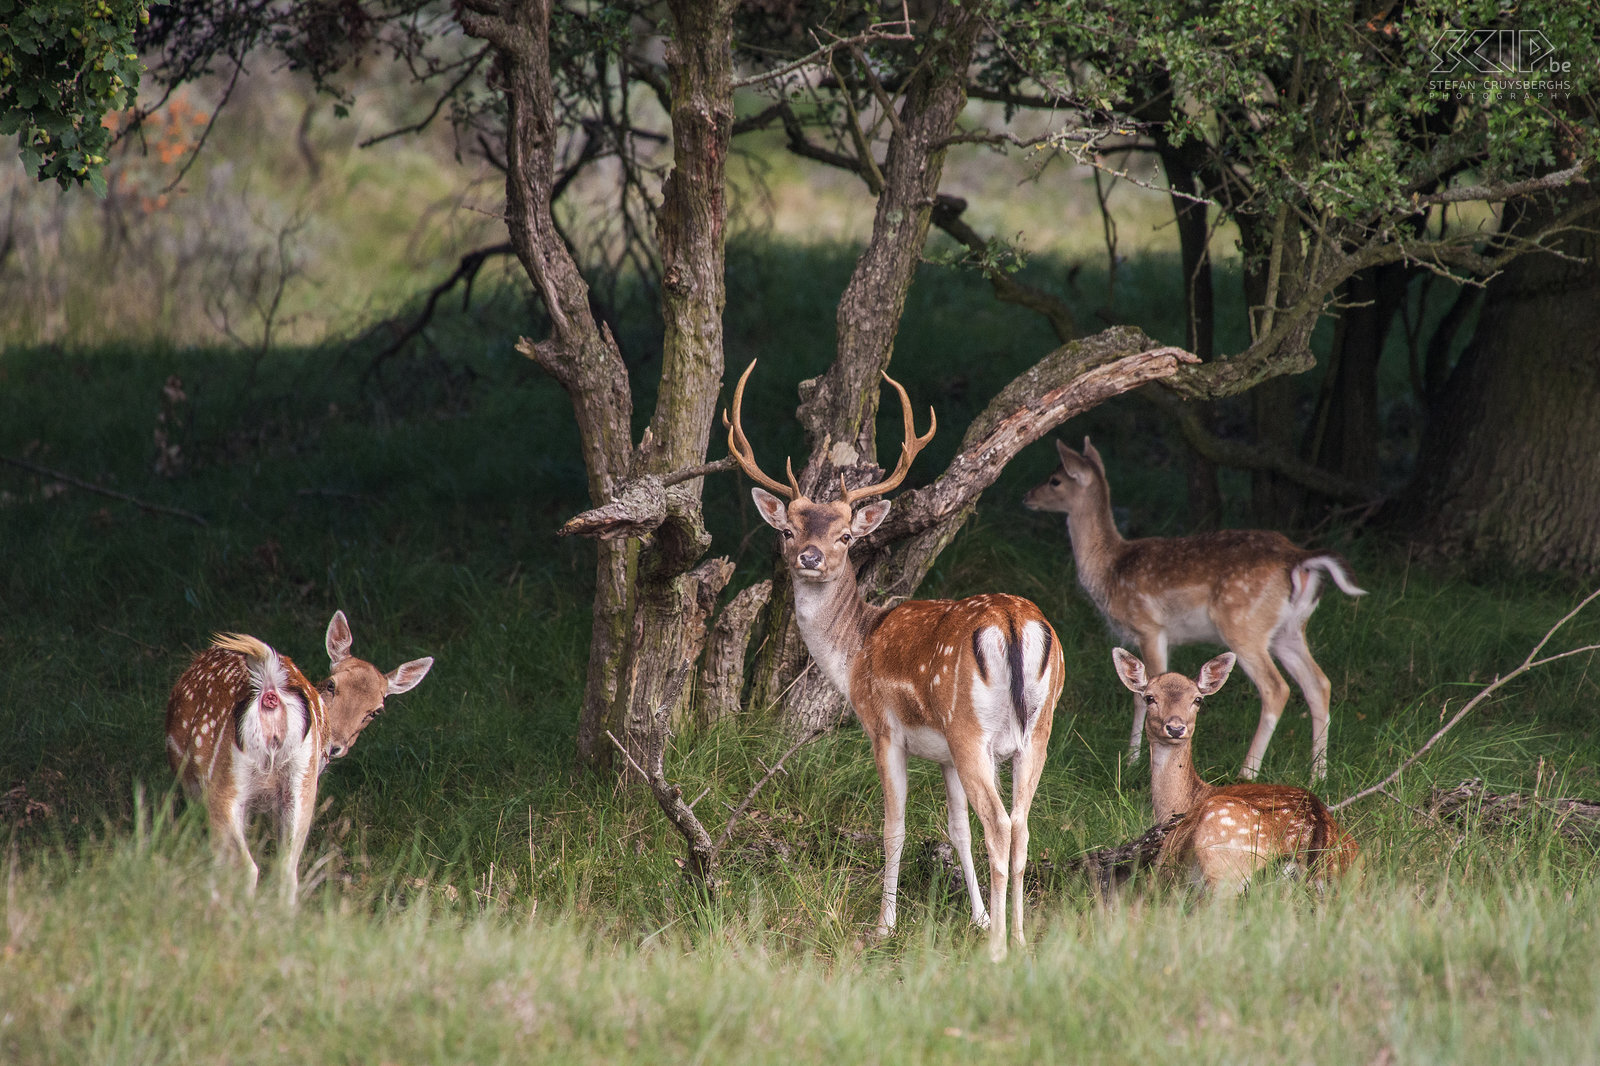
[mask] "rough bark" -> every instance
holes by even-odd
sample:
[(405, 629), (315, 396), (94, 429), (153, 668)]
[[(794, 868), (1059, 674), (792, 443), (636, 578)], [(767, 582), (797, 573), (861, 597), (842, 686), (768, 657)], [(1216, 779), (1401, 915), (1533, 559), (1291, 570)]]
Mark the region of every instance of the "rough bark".
[[(657, 233), (663, 268), (661, 294), (664, 328), (661, 375), (656, 409), (640, 443), (632, 472), (663, 474), (705, 460), (722, 377), (725, 244), (725, 169), (732, 129), (732, 1), (674, 0), (668, 4), (675, 30), (666, 55), (671, 82), (674, 165), (663, 186)], [(638, 609), (616, 702), (631, 752), (637, 746), (676, 666), (697, 660), (705, 639), (705, 620), (733, 569), (724, 559), (690, 571), (711, 544), (700, 515), (703, 478), (694, 477), (668, 488), (666, 519), (645, 543), (639, 566)]]
[[(509, 238), (524, 269), (543, 300), (552, 325), (549, 337), (537, 342), (524, 338), (517, 344), (564, 388), (574, 407), (592, 501), (603, 502), (630, 465), (632, 404), (626, 370), (611, 334), (590, 314), (588, 287), (556, 227), (550, 210), (559, 127), (555, 119), (549, 48), (550, 0), (502, 4), (472, 3), (458, 6), (457, 17), (467, 33), (488, 41), (495, 49), (495, 72), (506, 99), (506, 221)], [(602, 740), (618, 682), (632, 614), (633, 576), (637, 560), (638, 542), (624, 541), (598, 545), (594, 615), (588, 670), (578, 735), (579, 758), (594, 765), (609, 760)]]
[(1411, 270), (1403, 263), (1391, 263), (1363, 270), (1347, 281), (1344, 288), (1344, 307), (1337, 321), (1326, 380), (1320, 398), (1310, 452), (1313, 464), (1354, 483), (1377, 485), (1380, 476), (1378, 443), (1383, 438), (1378, 395), (1378, 369), (1386, 338), (1406, 292)]
[[(1600, 248), (1600, 238), (1593, 230), (1569, 231), (1557, 246), (1569, 259), (1545, 253), (1521, 257), (1489, 283), (1476, 332), (1426, 430), (1414, 482), (1396, 509), (1421, 545), (1449, 554), (1461, 553), (1523, 569), (1562, 570), (1585, 576), (1600, 572), (1600, 417)], [(1552, 218), (1561, 207), (1547, 200), (1530, 213), (1523, 226), (1531, 229)], [(1594, 200), (1596, 193), (1586, 188), (1571, 198)]]
[(927, 31), (918, 38), (924, 48), (895, 117), (884, 161), (871, 236), (840, 299), (836, 317), (838, 339), (835, 359), (826, 374), (803, 386), (799, 417), (811, 440), (814, 451), (801, 476), (801, 489), (809, 495), (837, 481), (837, 470), (866, 479), (877, 475), (873, 465), (880, 373), (888, 367), (906, 296), (920, 263), (946, 157), (948, 139), (966, 102), (965, 81), (974, 45), (983, 25), (981, 5), (963, 5), (939, 4)]
[[(1191, 139), (1180, 149), (1163, 142), (1160, 153), (1172, 194), (1170, 198), (1179, 237), (1188, 349), (1204, 363), (1213, 361), (1215, 350), (1215, 298), (1212, 266), (1209, 254), (1210, 227), (1207, 204), (1177, 193), (1204, 194), (1196, 169), (1200, 161), (1192, 157), (1202, 150), (1199, 140)], [(1216, 461), (1191, 442), (1184, 455), (1189, 526), (1194, 532), (1218, 528), (1222, 518), (1222, 502)], [(1215, 418), (1212, 402), (1201, 401), (1194, 403), (1191, 418), (1210, 435)]]
[[(853, 485), (865, 484), (881, 475), (874, 461), (880, 375), (889, 364), (906, 296), (921, 259), (951, 133), (966, 100), (965, 77), (983, 23), (981, 5), (939, 4), (918, 41), (923, 51), (891, 122), (892, 132), (882, 167), (873, 166), (877, 202), (872, 234), (841, 297), (836, 317), (838, 338), (835, 361), (821, 377), (802, 383), (798, 415), (811, 440), (811, 454), (800, 475), (801, 490), (811, 497), (832, 490), (842, 472)], [(785, 713), (792, 733), (805, 733), (819, 724), (806, 703), (820, 693), (831, 712), (837, 705), (824, 689), (813, 692), (810, 681), (794, 682), (807, 657), (793, 620), (786, 575), (780, 575), (768, 614), (772, 636), (757, 663), (754, 693), (758, 703), (776, 704), (792, 691), (792, 709)]]
[[(637, 448), (632, 443), (632, 402), (627, 372), (610, 331), (594, 319), (587, 285), (551, 217), (558, 133), (550, 66), (550, 0), (462, 0), (455, 10), (463, 29), (494, 47), (494, 76), (506, 102), (506, 210), (509, 239), (550, 316), (550, 336), (537, 342), (524, 338), (517, 346), (562, 385), (574, 406), (592, 502), (603, 505), (627, 479), (674, 470), (704, 458), (722, 372), (724, 169), (732, 123), (731, 0), (709, 3), (677, 0), (669, 5), (676, 33), (668, 49), (675, 156), (673, 171), (664, 185), (658, 237), (662, 251), (664, 333), (661, 382), (655, 413)], [(641, 754), (650, 716), (661, 704), (669, 673), (694, 639), (697, 610), (716, 574), (689, 572), (710, 544), (700, 520), (700, 478), (658, 492), (661, 511), (647, 537), (621, 537), (599, 542), (588, 676), (577, 737), (579, 760), (596, 766), (610, 761), (607, 732), (621, 729), (630, 755)]]
[(701, 725), (710, 726), (737, 716), (741, 708), (745, 676), (745, 661), (751, 635), (772, 594), (772, 581), (765, 580), (744, 588), (726, 605), (718, 617), (707, 645), (700, 673), (696, 703)]

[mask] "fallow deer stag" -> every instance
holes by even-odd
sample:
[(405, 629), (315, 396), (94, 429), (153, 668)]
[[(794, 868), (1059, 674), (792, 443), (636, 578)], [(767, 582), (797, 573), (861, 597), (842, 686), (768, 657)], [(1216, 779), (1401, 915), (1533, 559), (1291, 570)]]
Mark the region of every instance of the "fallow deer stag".
[(1165, 825), (1174, 815), (1185, 815), (1164, 840), (1157, 868), (1186, 873), (1219, 897), (1242, 893), (1254, 875), (1271, 863), (1283, 861), (1287, 872), (1300, 873), (1322, 886), (1343, 873), (1358, 859), (1358, 846), (1336, 823), (1325, 804), (1313, 793), (1298, 787), (1252, 784), (1218, 787), (1203, 782), (1193, 767), (1192, 742), (1202, 699), (1218, 690), (1230, 674), (1236, 657), (1228, 652), (1205, 663), (1195, 681), (1177, 672), (1147, 678), (1144, 662), (1118, 647), (1112, 653), (1119, 677), (1142, 703), (1142, 726), (1149, 740), (1152, 788), (1156, 825)]
[(251, 810), (266, 807), (277, 822), (283, 896), (291, 906), (297, 901), (299, 860), (316, 807), (318, 779), (330, 760), (347, 754), (364, 728), (383, 710), (384, 697), (413, 689), (434, 663), (431, 656), (408, 662), (385, 675), (370, 663), (351, 656), (352, 635), (342, 610), (332, 617), (325, 637), (332, 675), (315, 687), (291, 660), (255, 637), (239, 634), (217, 635), (211, 648), (200, 653), (177, 681), (166, 706), (167, 757), (189, 796), (204, 803), (219, 856), (236, 858), (246, 869), (249, 889), (254, 889), (259, 873), (245, 837)]
[[(1079, 581), (1119, 639), (1135, 642), (1153, 674), (1166, 671), (1169, 647), (1200, 642), (1220, 642), (1232, 651), (1261, 696), (1261, 716), (1239, 776), (1255, 778), (1291, 691), (1272, 660), (1276, 658), (1297, 682), (1309, 706), (1312, 726), (1312, 780), (1325, 777), (1331, 685), (1306, 645), (1305, 627), (1318, 601), (1324, 573), (1349, 596), (1364, 596), (1337, 553), (1302, 550), (1276, 531), (1228, 530), (1182, 537), (1124, 540), (1115, 525), (1104, 464), (1087, 437), (1082, 455), (1057, 440), (1061, 468), (1025, 495), (1023, 504), (1031, 510), (1065, 512)], [(1130, 764), (1140, 757), (1144, 710), (1136, 705), (1128, 756)]]
[[(907, 601), (890, 609), (868, 604), (862, 598), (848, 554), (851, 543), (867, 536), (884, 521), (891, 505), (884, 499), (856, 508), (858, 501), (890, 492), (902, 483), (913, 459), (934, 435), (915, 436), (910, 400), (904, 388), (884, 375), (901, 397), (906, 437), (896, 469), (884, 481), (850, 490), (841, 478), (839, 500), (818, 503), (802, 495), (790, 464), (787, 487), (762, 473), (740, 423), (741, 398), (754, 361), (735, 387), (728, 449), (756, 486), (751, 491), (762, 518), (782, 534), (782, 552), (792, 578), (797, 624), (813, 659), (832, 684), (849, 699), (871, 742), (884, 796), (884, 873), (879, 935), (887, 935), (895, 925), (898, 874), (903, 844), (908, 754), (940, 763), (948, 800), (948, 833), (960, 860), (975, 924), (988, 928), (990, 957), (998, 961), (1006, 954), (1006, 894), (1009, 880), (1013, 940), (1023, 945), (1023, 883), (1028, 841), (1028, 814), (1043, 765), (1055, 707), (1065, 676), (1057, 634), (1034, 603), (1009, 594), (982, 595), (960, 600)], [(968, 801), (976, 808), (989, 860), (991, 918), (983, 903), (971, 853)], [(1007, 757), (1012, 761), (1012, 804), (1008, 815), (997, 786), (996, 762)]]

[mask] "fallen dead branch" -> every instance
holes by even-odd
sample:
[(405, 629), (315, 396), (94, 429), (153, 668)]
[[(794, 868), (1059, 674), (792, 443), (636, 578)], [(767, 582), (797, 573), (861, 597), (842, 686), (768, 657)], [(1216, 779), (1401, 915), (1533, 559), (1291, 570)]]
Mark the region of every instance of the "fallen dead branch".
[(1495, 793), (1488, 790), (1481, 778), (1463, 781), (1452, 788), (1434, 788), (1430, 793), (1427, 811), (1433, 817), (1465, 825), (1473, 822), (1482, 829), (1495, 830), (1525, 826), (1528, 821), (1540, 815), (1550, 818), (1555, 829), (1563, 836), (1577, 843), (1600, 847), (1600, 802), (1568, 797), (1545, 797), (1515, 793)]
[(1555, 634), (1590, 603), (1600, 596), (1600, 589), (1596, 589), (1551, 627), (1518, 667), (1485, 686), (1437, 731), (1414, 753), (1384, 779), (1329, 806), (1330, 811), (1337, 811), (1359, 800), (1384, 791), (1421, 758), (1446, 734), (1488, 697), (1512, 680), (1540, 666), (1566, 658), (1600, 649), (1600, 644), (1591, 644), (1540, 658), (1540, 654)]
[(50, 478), (96, 494), (130, 503), (147, 512), (163, 514), (184, 519), (202, 527), (208, 526), (207, 521), (199, 515), (188, 511), (148, 502), (125, 493), (100, 486), (65, 473), (14, 457), (0, 455), (0, 461), (41, 476)]

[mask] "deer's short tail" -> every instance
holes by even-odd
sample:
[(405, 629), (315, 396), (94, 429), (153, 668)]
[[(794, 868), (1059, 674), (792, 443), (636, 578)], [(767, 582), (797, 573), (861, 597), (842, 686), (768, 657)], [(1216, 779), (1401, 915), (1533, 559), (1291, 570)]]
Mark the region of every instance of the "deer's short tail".
[(1342, 591), (1351, 596), (1367, 595), (1367, 591), (1356, 585), (1345, 561), (1337, 553), (1325, 552), (1306, 557), (1293, 567), (1290, 574), (1291, 587), (1290, 602), (1297, 608), (1307, 608), (1315, 605), (1319, 596), (1322, 576), (1326, 574)]
[(296, 683), (277, 652), (258, 638), (243, 634), (216, 634), (212, 647), (244, 655), (251, 687), (235, 706), (235, 743), (243, 751), (248, 738), (258, 740), (267, 751), (276, 752), (287, 740), (293, 724), (299, 724), (303, 738), (309, 734), (310, 722), (309, 695)]

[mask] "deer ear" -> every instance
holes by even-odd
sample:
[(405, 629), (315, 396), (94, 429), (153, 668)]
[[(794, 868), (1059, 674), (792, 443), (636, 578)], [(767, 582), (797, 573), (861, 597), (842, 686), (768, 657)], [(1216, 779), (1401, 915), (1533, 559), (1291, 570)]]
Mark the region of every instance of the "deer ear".
[(342, 662), (349, 658), (353, 639), (346, 617), (341, 610), (336, 610), (327, 628), (325, 641), (331, 667), (336, 667)]
[(1196, 683), (1202, 696), (1208, 696), (1219, 690), (1230, 674), (1236, 660), (1234, 653), (1227, 652), (1209, 661), (1202, 667)]
[(386, 694), (393, 695), (408, 691), (420, 683), (433, 665), (434, 659), (430, 656), (405, 663), (386, 675)]
[(782, 499), (758, 486), (751, 486), (752, 497), (763, 520), (775, 529), (782, 530), (791, 528), (787, 518), (786, 505)]
[(1093, 446), (1087, 435), (1084, 441), (1084, 456), (1100, 474), (1103, 480), (1105, 477), (1105, 467), (1099, 452)]
[(856, 538), (865, 537), (875, 530), (887, 516), (890, 510), (890, 501), (880, 500), (862, 507), (852, 516), (851, 533)]
[(1145, 666), (1139, 658), (1117, 646), (1112, 653), (1118, 676), (1126, 687), (1136, 693), (1142, 693), (1148, 685)]
[(1057, 438), (1054, 442), (1059, 457), (1063, 464), (1070, 469), (1071, 462), (1080, 458), (1078, 454)]

